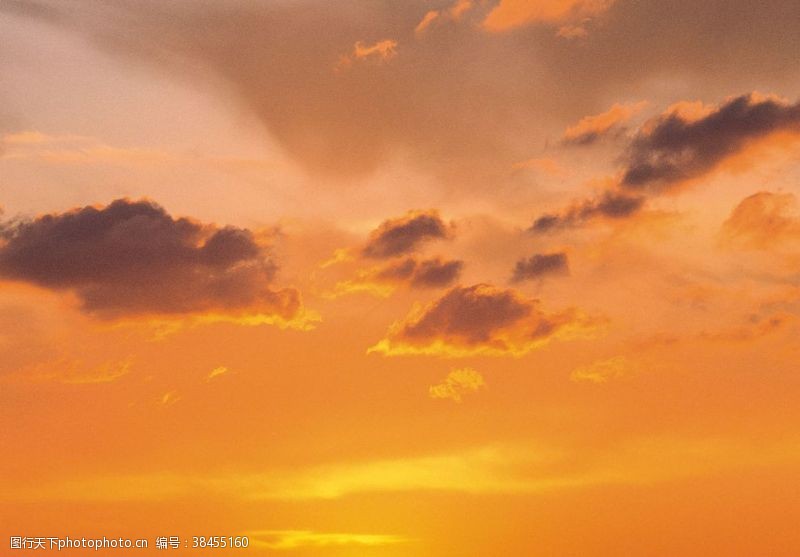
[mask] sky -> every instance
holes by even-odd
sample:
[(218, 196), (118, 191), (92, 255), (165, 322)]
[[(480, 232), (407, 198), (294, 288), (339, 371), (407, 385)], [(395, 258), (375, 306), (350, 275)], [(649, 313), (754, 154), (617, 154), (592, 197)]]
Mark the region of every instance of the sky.
[(4, 0), (0, 5), (0, 528), (4, 547), (12, 536), (148, 538), (151, 548), (118, 554), (151, 555), (158, 536), (248, 536), (249, 549), (171, 549), (194, 555), (473, 557), (478, 556), (795, 556), (800, 548), (800, 117), (800, 5), (794, 0), (635, 1), (631, 0), (263, 0)]

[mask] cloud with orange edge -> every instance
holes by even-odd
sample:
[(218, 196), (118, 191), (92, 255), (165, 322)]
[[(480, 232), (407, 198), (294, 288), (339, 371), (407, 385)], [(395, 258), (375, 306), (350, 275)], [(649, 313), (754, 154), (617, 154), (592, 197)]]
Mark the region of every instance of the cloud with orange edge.
[(342, 295), (363, 292), (383, 297), (387, 297), (398, 288), (404, 287), (417, 289), (434, 288), (442, 288), (450, 285), (458, 279), (463, 269), (464, 263), (459, 260), (445, 260), (439, 257), (427, 259), (418, 259), (413, 256), (391, 261), (383, 265), (360, 270), (356, 278), (338, 282), (335, 287), (332, 297), (338, 297)]
[(642, 101), (635, 103), (616, 103), (607, 110), (601, 113), (584, 117), (580, 121), (566, 129), (562, 138), (563, 143), (571, 145), (589, 145), (612, 133), (622, 131), (622, 125), (648, 105), (647, 101)]
[(773, 137), (782, 137), (785, 133), (800, 139), (800, 102), (790, 103), (774, 96), (765, 96), (754, 92), (727, 99), (717, 107), (700, 109), (696, 107), (689, 113), (685, 103), (670, 108), (659, 116), (645, 123), (632, 140), (625, 155), (626, 162), (620, 184), (625, 190), (656, 194), (673, 189), (689, 181), (700, 178), (715, 170), (724, 162), (736, 156), (755, 143), (766, 141)]
[(0, 279), (23, 282), (56, 291), (74, 293), (83, 311), (102, 319), (122, 319), (141, 316), (150, 317), (187, 316), (210, 321), (254, 319), (260, 322), (278, 321), (289, 322), (302, 313), (300, 294), (295, 288), (275, 288), (271, 285), (278, 267), (253, 233), (246, 229), (205, 224), (184, 217), (174, 218), (152, 201), (119, 199), (106, 206), (85, 206), (62, 213), (44, 214), (32, 219), (0, 222)]
[(576, 309), (570, 309), (557, 313), (546, 313), (540, 309), (538, 300), (528, 299), (512, 289), (503, 289), (487, 284), (478, 284), (468, 287), (458, 286), (451, 289), (438, 299), (426, 305), (416, 305), (407, 317), (393, 324), (384, 339), (368, 349), (368, 353), (379, 353), (389, 356), (423, 354), (450, 357), (459, 357), (475, 355), (504, 355), (521, 356), (543, 346), (552, 340), (591, 335), (598, 329), (599, 321), (588, 317)]
[[(751, 150), (774, 141), (784, 150), (800, 143), (800, 102), (792, 103), (774, 96), (749, 93), (728, 99), (716, 107), (699, 103), (681, 102), (670, 107), (660, 115), (645, 122), (631, 139), (622, 157), (624, 162), (618, 179), (596, 198), (576, 201), (563, 210), (542, 215), (535, 220), (530, 230), (539, 233), (580, 226), (596, 220), (625, 220), (638, 214), (650, 198), (678, 191), (687, 184), (694, 183), (729, 163), (743, 157), (749, 162), (747, 155)], [(582, 137), (576, 128), (574, 137)]]

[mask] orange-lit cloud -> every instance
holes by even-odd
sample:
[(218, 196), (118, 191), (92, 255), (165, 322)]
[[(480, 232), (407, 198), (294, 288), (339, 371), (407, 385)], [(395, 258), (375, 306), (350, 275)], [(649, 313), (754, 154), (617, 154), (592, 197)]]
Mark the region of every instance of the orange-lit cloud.
[(451, 371), (440, 384), (432, 385), (429, 389), (429, 397), (436, 399), (448, 399), (458, 403), (462, 402), (464, 396), (470, 394), (474, 393), (485, 387), (485, 382), (483, 376), (478, 372), (471, 368), (459, 368)]
[(426, 13), (415, 28), (416, 33), (422, 33), (435, 24), (440, 24), (445, 21), (457, 21), (467, 12), (472, 9), (473, 5), (471, 0), (456, 0), (449, 8), (438, 10), (431, 10)]
[(397, 53), (397, 42), (390, 39), (385, 39), (370, 45), (365, 44), (359, 40), (354, 44), (352, 52), (346, 55), (341, 56), (335, 69), (341, 70), (349, 68), (354, 62), (368, 62), (383, 63), (394, 57)]
[(603, 13), (613, 4), (613, 0), (500, 0), (499, 4), (489, 13), (483, 23), (484, 28), (493, 32), (502, 32), (537, 23), (552, 24), (572, 22), (579, 22), (585, 18), (597, 16)]
[(648, 104), (645, 100), (637, 103), (622, 104), (616, 103), (608, 110), (599, 114), (585, 117), (575, 124), (567, 128), (562, 138), (563, 143), (577, 145), (588, 145), (613, 132), (620, 131), (623, 124), (640, 111)]
[(592, 322), (575, 309), (548, 315), (540, 310), (538, 301), (525, 298), (515, 291), (502, 289), (486, 284), (479, 284), (469, 287), (455, 287), (431, 304), (416, 307), (405, 319), (394, 324), (386, 337), (368, 350), (386, 355), (425, 354), (449, 356), (462, 356), (474, 354), (509, 355), (522, 355), (543, 345), (556, 338), (567, 338), (590, 331), (593, 327)]

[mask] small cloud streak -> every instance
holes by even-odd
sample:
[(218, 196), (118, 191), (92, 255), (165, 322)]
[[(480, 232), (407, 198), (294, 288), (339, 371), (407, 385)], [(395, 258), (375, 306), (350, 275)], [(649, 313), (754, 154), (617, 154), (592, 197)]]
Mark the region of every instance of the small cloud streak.
[(589, 222), (600, 220), (605, 221), (624, 220), (636, 214), (644, 207), (646, 200), (644, 196), (633, 195), (614, 191), (607, 191), (598, 198), (581, 201), (558, 213), (548, 213), (537, 218), (529, 229), (530, 232), (538, 234), (551, 232), (567, 228), (579, 227)]
[(634, 367), (630, 361), (624, 356), (619, 356), (609, 359), (595, 362), (586, 366), (579, 367), (572, 371), (570, 377), (573, 382), (585, 382), (598, 384), (603, 383), (629, 375), (634, 371)]
[(532, 280), (541, 279), (547, 276), (552, 276), (565, 275), (569, 273), (569, 266), (567, 254), (563, 252), (555, 253), (535, 254), (528, 258), (518, 261), (515, 266), (512, 277), (512, 282), (521, 282), (527, 280)]
[(210, 381), (216, 378), (228, 373), (228, 367), (220, 366), (215, 368), (209, 373), (207, 377), (207, 381)]
[(616, 103), (608, 110), (599, 114), (585, 117), (574, 125), (567, 128), (562, 138), (562, 142), (569, 145), (589, 145), (614, 132), (621, 131), (623, 124), (647, 106), (646, 100), (636, 103), (622, 104)]
[(385, 39), (372, 44), (366, 44), (361, 41), (357, 41), (354, 45), (352, 50), (349, 54), (341, 56), (335, 68), (337, 71), (346, 70), (352, 67), (355, 62), (371, 62), (379, 64), (385, 63), (397, 54), (397, 42), (390, 39)]
[(431, 10), (426, 13), (415, 29), (415, 33), (420, 34), (424, 33), (427, 29), (436, 24), (441, 24), (447, 21), (458, 21), (467, 12), (472, 9), (473, 5), (471, 0), (456, 0), (455, 3), (446, 9), (436, 10)]

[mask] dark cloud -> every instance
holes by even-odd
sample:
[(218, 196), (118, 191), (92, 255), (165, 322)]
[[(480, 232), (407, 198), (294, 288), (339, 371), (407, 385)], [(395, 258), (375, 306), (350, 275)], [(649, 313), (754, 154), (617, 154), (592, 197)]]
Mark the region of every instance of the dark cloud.
[(368, 258), (388, 258), (407, 254), (416, 250), (421, 244), (434, 239), (448, 238), (449, 232), (448, 227), (435, 211), (412, 211), (402, 217), (385, 221), (377, 229), (372, 232), (368, 241), (362, 250), (362, 255)]
[(596, 219), (623, 219), (638, 213), (643, 207), (646, 200), (645, 197), (612, 191), (608, 191), (599, 198), (580, 202), (560, 213), (546, 214), (537, 218), (528, 231), (535, 233), (546, 233), (561, 229), (579, 226)]
[(407, 319), (395, 325), (387, 337), (371, 350), (387, 354), (424, 353), (459, 355), (471, 353), (512, 353), (521, 354), (533, 349), (570, 328), (584, 327), (587, 323), (574, 311), (548, 315), (539, 309), (537, 301), (524, 298), (514, 290), (502, 289), (485, 284), (479, 284), (468, 287), (454, 287), (440, 298), (420, 311), (413, 312)]
[(605, 192), (601, 197), (576, 203), (559, 213), (545, 214), (536, 219), (530, 230), (539, 233), (582, 225), (597, 218), (622, 219), (632, 216), (640, 211), (649, 197), (660, 195), (687, 181), (702, 177), (755, 142), (778, 132), (800, 133), (800, 103), (790, 104), (771, 97), (763, 97), (753, 94), (746, 94), (728, 100), (715, 109), (704, 112), (698, 117), (690, 117), (684, 105), (680, 105), (645, 123), (631, 140), (624, 157), (625, 165), (618, 186)]
[(405, 283), (418, 288), (431, 288), (447, 286), (453, 283), (459, 276), (463, 268), (463, 262), (458, 260), (446, 261), (437, 258), (419, 261), (413, 258), (407, 258), (400, 261), (391, 263), (380, 269), (375, 275), (375, 280), (380, 282)]
[(563, 275), (569, 272), (568, 258), (565, 252), (557, 252), (559, 253), (536, 254), (528, 258), (518, 261), (515, 266), (512, 278), (512, 282), (520, 282), (526, 280), (540, 279), (545, 276), (552, 275)]
[(0, 232), (0, 278), (26, 282), (52, 289), (74, 291), (86, 311), (108, 317), (126, 314), (176, 314), (207, 311), (238, 312), (250, 309), (290, 319), (300, 309), (299, 293), (292, 289), (274, 290), (269, 287), (277, 269), (249, 230), (202, 224), (186, 218), (173, 218), (161, 207), (150, 201), (132, 201), (120, 199), (105, 207), (84, 207), (64, 213), (43, 215), (31, 220), (3, 223)]
[(711, 112), (697, 119), (688, 119), (678, 111), (668, 112), (647, 123), (633, 139), (626, 156), (627, 162), (621, 183), (622, 187), (634, 191), (658, 191), (670, 188), (687, 180), (700, 177), (711, 171), (726, 159), (738, 153), (751, 142), (765, 137), (771, 133), (789, 130), (800, 133), (800, 103), (788, 104), (772, 98), (758, 98), (750, 93), (729, 100)]

